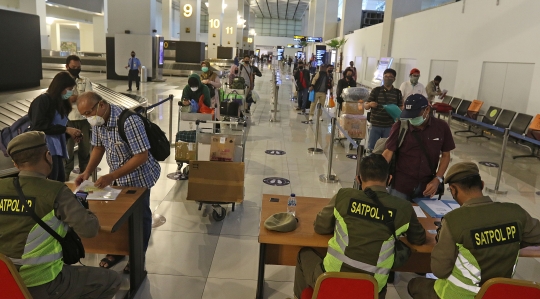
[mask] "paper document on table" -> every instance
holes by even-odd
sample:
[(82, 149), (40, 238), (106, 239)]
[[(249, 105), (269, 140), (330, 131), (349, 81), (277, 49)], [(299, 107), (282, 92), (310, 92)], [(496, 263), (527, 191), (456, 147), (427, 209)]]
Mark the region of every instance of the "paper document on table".
[(427, 218), (427, 217), (423, 211), (420, 206), (413, 206), (415, 212), (417, 216), (417, 218)]
[(83, 191), (88, 193), (87, 200), (115, 200), (121, 192), (121, 190), (112, 188), (113, 187), (108, 186), (102, 189), (95, 187), (93, 182), (86, 180), (73, 192), (75, 193), (78, 191)]
[(424, 200), (424, 202), (428, 208), (430, 208), (435, 214), (440, 215), (444, 215), (453, 210), (449, 207), (449, 206), (442, 202), (437, 200)]
[(454, 210), (460, 207), (460, 205), (456, 203), (447, 203), (450, 207), (453, 211)]

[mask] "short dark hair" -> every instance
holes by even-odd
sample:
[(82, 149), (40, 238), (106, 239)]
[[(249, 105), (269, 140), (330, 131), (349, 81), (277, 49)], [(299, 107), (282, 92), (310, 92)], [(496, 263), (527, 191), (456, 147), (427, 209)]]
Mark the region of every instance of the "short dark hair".
[(458, 186), (460, 189), (467, 190), (477, 190), (481, 191), (483, 188), (483, 184), (480, 175), (473, 175), (475, 176), (465, 178), (455, 182), (451, 182), (450, 184), (454, 184)]
[(397, 74), (395, 70), (391, 68), (386, 69), (383, 73), (383, 75), (389, 73), (390, 73), (395, 77), (396, 77), (396, 73)]
[(354, 71), (349, 67), (347, 67), (343, 72), (343, 77), (346, 77), (347, 72), (349, 72), (349, 71), (353, 73), (354, 75)]
[(71, 55), (67, 57), (66, 60), (66, 65), (69, 65), (71, 61), (81, 61), (79, 57), (76, 55)]
[(47, 151), (48, 150), (46, 146), (41, 146), (41, 147), (25, 150), (11, 155), (11, 160), (12, 158), (13, 162), (20, 166), (20, 165), (27, 164), (34, 165), (36, 164), (42, 159), (44, 155)]
[(437, 75), (434, 79), (434, 81), (442, 81), (442, 78), (441, 77)]
[(200, 84), (199, 80), (198, 80), (194, 77), (190, 77), (188, 80), (188, 85), (191, 87), (198, 87)]
[(331, 67), (334, 68), (334, 65), (330, 64), (327, 64), (327, 68)]
[(370, 156), (364, 157), (360, 163), (360, 176), (363, 181), (367, 181), (386, 182), (389, 174), (389, 164), (383, 156), (379, 154), (371, 154)]
[(250, 55), (244, 55), (244, 58), (247, 58), (245, 57), (250, 58)]

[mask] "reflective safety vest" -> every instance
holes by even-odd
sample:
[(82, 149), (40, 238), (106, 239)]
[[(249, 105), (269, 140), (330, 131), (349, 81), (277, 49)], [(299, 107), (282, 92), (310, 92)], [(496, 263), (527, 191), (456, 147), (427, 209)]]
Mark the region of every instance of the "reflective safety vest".
[[(337, 193), (334, 214), (336, 219), (334, 235), (329, 241), (327, 254), (322, 262), (326, 272), (356, 272), (372, 274), (377, 281), (380, 292), (386, 285), (389, 273), (394, 262), (394, 239), (384, 221), (388, 215), (382, 212), (374, 202), (361, 191), (350, 188), (343, 188)], [(409, 202), (396, 199), (385, 192), (373, 188), (382, 203), (392, 211), (397, 237), (408, 230), (412, 208)]]
[[(0, 179), (0, 219), (0, 252), (8, 256), (19, 269), (19, 273), (27, 287), (32, 287), (42, 285), (55, 279), (62, 269), (63, 265), (62, 256), (62, 249), (60, 243), (33, 220), (26, 209), (22, 205), (14, 188), (12, 178)], [(42, 220), (61, 236), (65, 236), (69, 227), (55, 216), (54, 203), (59, 192), (64, 187), (64, 183), (49, 180), (35, 177), (20, 176), (20, 184), (27, 199), (27, 203)]]
[[(449, 277), (444, 279), (438, 279), (435, 283), (434, 289), (441, 299), (473, 299), (485, 281), (495, 277), (501, 277), (512, 278), (518, 260), (521, 238), (526, 220), (524, 211), (518, 204), (494, 202), (480, 205), (464, 206), (449, 213), (445, 217), (446, 223), (458, 250), (458, 255), (453, 269)], [(492, 217), (481, 217), (481, 215), (496, 215)]]

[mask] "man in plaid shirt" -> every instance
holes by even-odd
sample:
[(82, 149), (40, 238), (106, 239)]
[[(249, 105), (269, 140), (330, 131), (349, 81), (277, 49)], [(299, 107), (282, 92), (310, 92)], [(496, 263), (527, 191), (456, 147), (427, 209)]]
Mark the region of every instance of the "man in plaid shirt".
[[(126, 119), (124, 129), (128, 142), (123, 141), (119, 134), (117, 122), (123, 108), (108, 103), (97, 94), (93, 92), (87, 92), (78, 97), (77, 107), (82, 116), (86, 118), (92, 127), (93, 132), (91, 142), (94, 147), (91, 153), (90, 160), (86, 169), (82, 174), (78, 176), (75, 182), (77, 186), (89, 178), (90, 174), (95, 170), (105, 154), (111, 172), (102, 176), (95, 182), (95, 187), (102, 188), (110, 185), (142, 187), (152, 188), (160, 176), (160, 166), (150, 152), (150, 144), (142, 120), (137, 116), (131, 116)], [(144, 251), (146, 252), (151, 232), (152, 218), (152, 213), (150, 209), (150, 191), (143, 198), (145, 205), (143, 215), (143, 229)], [(121, 260), (124, 256), (108, 255), (101, 261), (100, 266), (110, 268)], [(129, 271), (129, 263), (126, 267), (125, 272)]]

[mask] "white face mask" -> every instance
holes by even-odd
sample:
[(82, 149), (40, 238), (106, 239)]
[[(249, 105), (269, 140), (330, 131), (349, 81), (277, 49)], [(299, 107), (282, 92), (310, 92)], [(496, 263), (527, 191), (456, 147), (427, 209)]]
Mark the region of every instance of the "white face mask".
[(198, 90), (198, 87), (191, 87), (191, 90), (194, 92)]
[(100, 126), (104, 124), (105, 122), (105, 120), (100, 116), (96, 115), (94, 116), (88, 117), (87, 120), (91, 126)]

